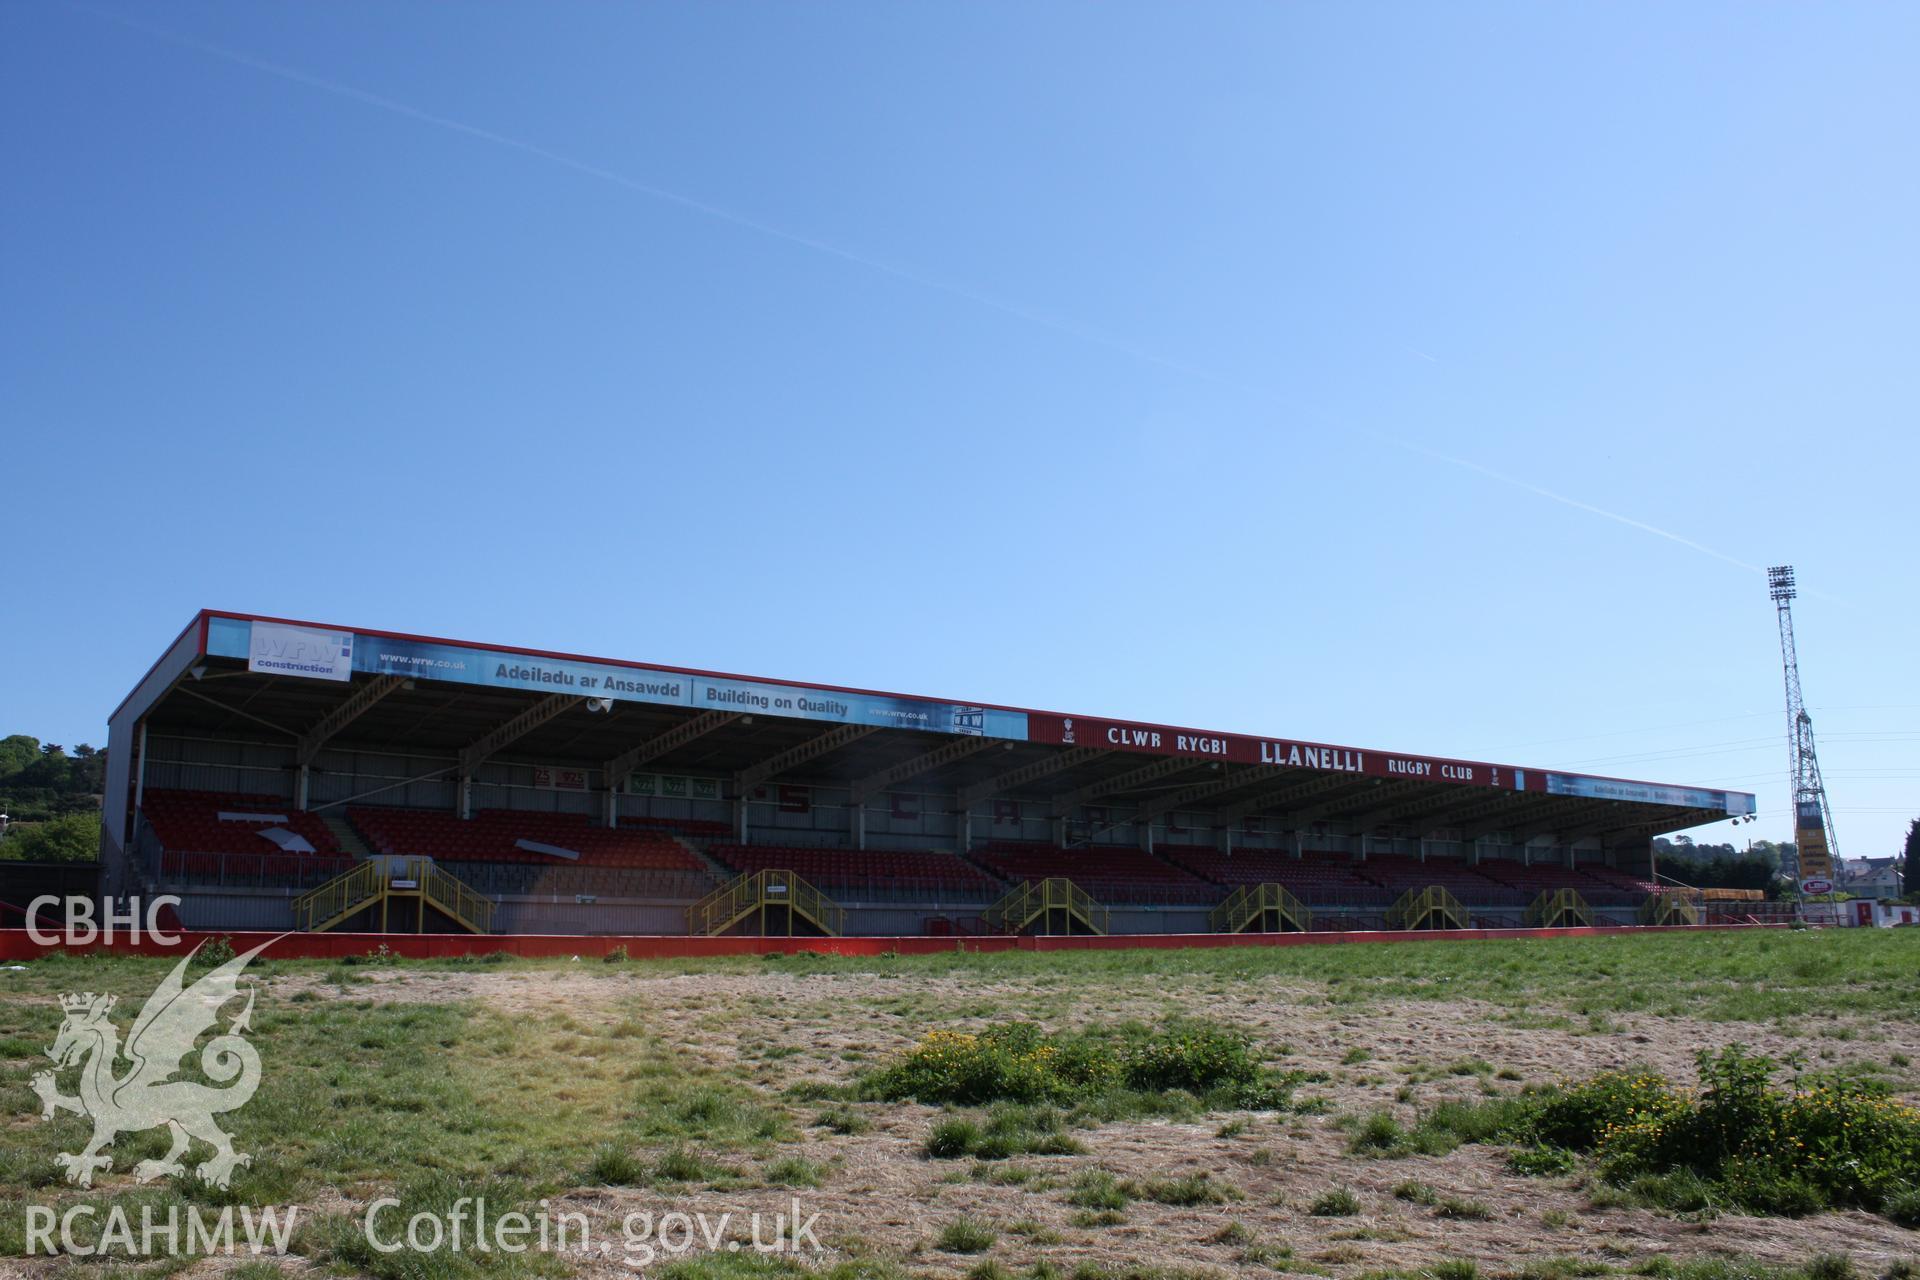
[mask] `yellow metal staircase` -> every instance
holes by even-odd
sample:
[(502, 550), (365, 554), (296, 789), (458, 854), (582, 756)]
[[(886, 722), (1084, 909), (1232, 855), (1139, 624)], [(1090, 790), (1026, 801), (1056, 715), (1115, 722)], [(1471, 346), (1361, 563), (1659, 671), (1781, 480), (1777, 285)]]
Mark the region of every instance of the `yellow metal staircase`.
[(1042, 933), (1073, 933), (1076, 920), (1088, 933), (1103, 936), (1109, 932), (1110, 914), (1108, 908), (1093, 899), (1070, 880), (1063, 877), (1054, 877), (1037, 882), (1024, 882), (986, 910), (983, 917), (988, 932), (1020, 933), (1039, 920)]
[(1551, 927), (1592, 926), (1593, 918), (1591, 908), (1577, 891), (1570, 888), (1556, 890), (1543, 890), (1527, 908), (1524, 919), (1528, 927)]
[(809, 923), (825, 936), (839, 936), (844, 932), (845, 910), (802, 878), (787, 870), (764, 869), (739, 876), (687, 909), (690, 934), (717, 935), (750, 921), (757, 924), (758, 936), (795, 936), (802, 922)]
[(1209, 929), (1214, 933), (1311, 931), (1311, 911), (1282, 885), (1274, 882), (1239, 887), (1209, 914)]
[(397, 899), (412, 903), (411, 919), (416, 932), (425, 932), (425, 909), (430, 907), (471, 933), (490, 933), (494, 903), (425, 857), (384, 864), (373, 860), (360, 862), (346, 872), (293, 900), (295, 928), (305, 931), (328, 931), (372, 908), (379, 909), (378, 932), (391, 932), (393, 902)]
[(1685, 891), (1663, 890), (1649, 895), (1638, 910), (1638, 921), (1644, 925), (1693, 925), (1699, 923), (1700, 911), (1694, 894)]
[(1409, 889), (1386, 912), (1386, 922), (1389, 928), (1408, 930), (1467, 928), (1469, 921), (1465, 907), (1443, 886), (1430, 886), (1423, 889)]

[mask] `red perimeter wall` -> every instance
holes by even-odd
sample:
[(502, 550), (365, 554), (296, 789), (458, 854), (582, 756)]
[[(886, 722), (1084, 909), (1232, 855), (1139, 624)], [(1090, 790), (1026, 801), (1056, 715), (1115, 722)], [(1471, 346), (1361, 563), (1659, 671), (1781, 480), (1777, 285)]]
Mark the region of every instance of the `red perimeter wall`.
[(619, 946), (632, 958), (691, 958), (715, 956), (815, 953), (847, 956), (908, 955), (1026, 951), (1052, 952), (1139, 949), (1304, 946), (1421, 941), (1472, 941), (1781, 928), (1785, 925), (1646, 926), (1253, 934), (1145, 934), (1092, 937), (1037, 936), (774, 938), (742, 936), (476, 935), (456, 934), (294, 933), (182, 931), (174, 945), (162, 945), (143, 935), (136, 943), (118, 935), (113, 943), (80, 947), (40, 946), (22, 929), (0, 929), (0, 961), (30, 960), (52, 951), (169, 955), (216, 938), (227, 938), (238, 953), (278, 938), (265, 954), (272, 959), (336, 959), (367, 954), (383, 945), (401, 957), (427, 959), (502, 953), (525, 958), (600, 958)]

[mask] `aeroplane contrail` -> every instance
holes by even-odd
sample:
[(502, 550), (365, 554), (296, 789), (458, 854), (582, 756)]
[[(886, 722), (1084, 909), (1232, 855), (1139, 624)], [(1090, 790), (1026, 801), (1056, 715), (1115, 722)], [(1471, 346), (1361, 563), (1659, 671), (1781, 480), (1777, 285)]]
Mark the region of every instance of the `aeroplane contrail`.
[(1402, 440), (1392, 440), (1402, 449), (1486, 476), (1577, 510), (1583, 511), (1664, 539), (1756, 574), (1763, 572), (1762, 568), (1681, 535), (1626, 515), (1579, 500), (1507, 474), (1487, 466), (1430, 449)]
[(875, 271), (921, 288), (945, 294), (1172, 371), (1215, 382), (1227, 381), (1204, 369), (1164, 357), (1112, 337), (1005, 300), (906, 269), (825, 241), (768, 223), (525, 140), (416, 107), (408, 103), (121, 14), (76, 3), (72, 7), (193, 51), (440, 129), (509, 149), (750, 231)]
[[(426, 125), (512, 150), (760, 235), (769, 237), (892, 277), (915, 286), (950, 296), (1183, 375), (1275, 400), (1275, 394), (1192, 364), (1172, 359), (1014, 303), (893, 265), (814, 237), (782, 228), (528, 141), (419, 108), (408, 103), (118, 13), (75, 2), (72, 7), (100, 18), (200, 53)], [(1760, 568), (1676, 533), (1541, 487), (1480, 464), (1389, 437), (1380, 437), (1407, 451), (1478, 473), (1561, 504), (1645, 532), (1751, 572), (1761, 572)], [(1425, 351), (1407, 349), (1425, 361), (1441, 363)]]

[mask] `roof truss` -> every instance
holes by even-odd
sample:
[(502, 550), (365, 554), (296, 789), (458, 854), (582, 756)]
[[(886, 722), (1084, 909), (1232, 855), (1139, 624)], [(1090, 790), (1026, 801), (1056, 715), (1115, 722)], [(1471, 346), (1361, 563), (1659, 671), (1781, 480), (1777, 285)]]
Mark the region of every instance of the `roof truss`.
[(1012, 769), (959, 790), (957, 797), (961, 811), (969, 810), (974, 804), (1007, 790), (1089, 762), (1107, 754), (1106, 749), (1093, 747), (1077, 747)]
[(462, 749), (459, 754), (459, 772), (464, 777), (471, 777), (479, 765), (515, 741), (571, 709), (584, 703), (587, 699), (574, 694), (554, 694), (546, 697)]
[(1251, 795), (1216, 812), (1217, 825), (1229, 826), (1249, 816), (1286, 808), (1302, 799), (1325, 795), (1332, 785), (1330, 779), (1323, 775), (1314, 775), (1304, 779), (1293, 778), (1285, 782), (1265, 787)]
[(610, 790), (617, 789), (639, 765), (667, 754), (742, 718), (740, 713), (710, 710), (682, 722), (610, 759), (603, 766), (604, 786)]
[(851, 784), (851, 803), (857, 807), (874, 795), (901, 783), (990, 749), (1004, 746), (999, 740), (984, 737), (962, 736), (956, 740), (858, 779)]
[(1076, 807), (1107, 795), (1127, 792), (1189, 771), (1199, 766), (1201, 762), (1187, 757), (1169, 757), (1086, 785), (1052, 798), (1052, 815), (1057, 818), (1068, 816)]
[(738, 792), (742, 797), (769, 779), (795, 767), (834, 752), (877, 731), (874, 727), (861, 725), (844, 725), (815, 736), (737, 772), (735, 779)]
[(311, 765), (325, 743), (388, 696), (410, 683), (401, 676), (384, 675), (362, 685), (299, 738), (296, 749), (296, 764), (302, 767)]
[(1236, 774), (1226, 777), (1219, 777), (1195, 784), (1145, 802), (1140, 807), (1140, 820), (1149, 823), (1172, 811), (1210, 797), (1242, 789), (1258, 778), (1247, 774)]

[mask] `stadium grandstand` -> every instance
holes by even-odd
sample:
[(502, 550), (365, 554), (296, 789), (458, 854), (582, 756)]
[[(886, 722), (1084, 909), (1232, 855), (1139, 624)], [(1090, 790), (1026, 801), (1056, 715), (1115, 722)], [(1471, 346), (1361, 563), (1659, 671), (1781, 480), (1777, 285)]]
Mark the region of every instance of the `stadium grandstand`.
[(187, 927), (656, 935), (753, 931), (904, 935), (1032, 930), (1170, 934), (1232, 930), (1511, 926), (1586, 918), (1598, 923), (1667, 922), (1650, 843), (1655, 835), (1753, 814), (1752, 795), (1448, 758), (898, 695), (209, 611), (198, 614), (111, 716), (103, 850), (109, 894), (178, 894)]

